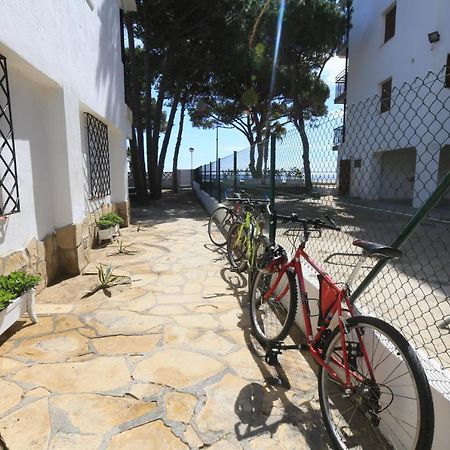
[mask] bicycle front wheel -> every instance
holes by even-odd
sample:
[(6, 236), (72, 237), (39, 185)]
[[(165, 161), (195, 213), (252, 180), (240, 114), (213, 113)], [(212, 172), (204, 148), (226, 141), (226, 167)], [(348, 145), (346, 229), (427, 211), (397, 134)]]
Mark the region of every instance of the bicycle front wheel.
[(268, 298), (264, 300), (264, 295), (268, 292), (271, 286), (275, 281), (278, 274), (276, 273), (267, 274), (262, 272), (258, 272), (251, 286), (249, 304), (251, 321), (251, 325), (256, 338), (261, 344), (265, 345), (277, 342), (282, 340), (287, 336), (294, 321), (297, 307), (297, 291), (295, 279), (295, 275), (289, 271), (285, 271), (273, 294)]
[(222, 206), (215, 209), (215, 210), (209, 219), (208, 226), (208, 233), (211, 240), (215, 245), (219, 246), (223, 246), (226, 244), (227, 234), (230, 226), (233, 222), (233, 218), (228, 208)]
[(231, 265), (234, 270), (240, 273), (244, 271), (247, 267), (246, 253), (247, 229), (241, 229), (242, 223), (236, 221), (230, 228), (227, 237), (227, 256), (229, 261)]
[[(404, 337), (390, 325), (376, 318), (360, 316), (347, 320), (347, 332), (345, 336), (351, 379), (351, 388), (349, 389), (335, 381), (321, 365), (319, 372), (319, 399), (324, 422), (335, 448), (340, 449), (388, 449), (427, 450), (431, 448), (434, 430), (434, 413), (431, 392), (425, 373), (415, 353)], [(324, 361), (345, 381), (344, 358), (340, 330), (338, 326), (330, 335), (324, 349)]]

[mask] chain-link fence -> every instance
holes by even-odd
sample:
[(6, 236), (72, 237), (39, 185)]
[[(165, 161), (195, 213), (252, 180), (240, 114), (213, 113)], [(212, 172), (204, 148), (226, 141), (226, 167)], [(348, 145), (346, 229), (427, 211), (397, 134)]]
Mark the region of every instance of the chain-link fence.
[[(321, 236), (311, 236), (306, 249), (336, 281), (345, 282), (357, 260), (358, 248), (352, 245), (353, 240), (361, 239), (390, 245), (401, 235), (411, 218), (435, 190), (438, 184), (450, 170), (450, 89), (446, 88), (445, 71), (438, 74), (429, 73), (426, 77), (393, 89), (389, 97), (375, 97), (347, 107), (345, 111), (310, 120), (303, 130), (292, 130), (276, 141), (275, 165), (270, 166), (269, 145), (262, 144), (220, 160), (220, 171), (212, 174), (203, 168), (197, 169), (197, 179), (210, 194), (222, 201), (225, 187), (242, 188), (253, 193), (275, 191), (275, 207), (278, 212), (295, 212), (301, 217), (332, 217), (342, 228), (342, 232), (323, 231)], [(447, 191), (438, 204), (425, 215), (401, 249), (405, 253), (401, 259), (389, 262), (355, 302), (364, 312), (381, 317), (398, 328), (419, 348), (446, 368), (450, 367), (450, 269), (450, 195)], [(286, 238), (284, 225), (279, 225), (276, 240), (292, 252), (294, 243)], [(372, 268), (370, 259), (352, 288), (359, 285)], [(272, 186), (269, 180), (272, 168), (274, 173)]]

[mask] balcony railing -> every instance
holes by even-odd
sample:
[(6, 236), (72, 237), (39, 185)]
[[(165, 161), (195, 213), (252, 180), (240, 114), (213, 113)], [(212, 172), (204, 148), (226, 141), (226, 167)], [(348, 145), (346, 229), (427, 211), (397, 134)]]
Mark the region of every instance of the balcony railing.
[(333, 145), (332, 149), (333, 151), (337, 151), (344, 140), (344, 128), (343, 126), (339, 126), (333, 130)]
[(335, 98), (334, 103), (337, 104), (343, 104), (346, 98), (346, 84), (347, 72), (345, 69), (336, 77), (335, 84), (336, 82), (335, 91)]

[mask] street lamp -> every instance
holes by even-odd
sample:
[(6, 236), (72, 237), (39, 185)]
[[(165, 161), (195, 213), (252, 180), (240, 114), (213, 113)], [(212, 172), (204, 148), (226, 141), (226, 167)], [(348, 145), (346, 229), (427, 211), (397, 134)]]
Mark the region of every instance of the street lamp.
[(219, 148), (219, 135), (218, 131), (219, 127), (217, 123), (216, 126), (216, 162), (218, 161), (218, 157), (219, 151), (218, 146)]
[(191, 147), (190, 146), (189, 151), (191, 154), (191, 172), (193, 169), (193, 155), (194, 149), (195, 148)]

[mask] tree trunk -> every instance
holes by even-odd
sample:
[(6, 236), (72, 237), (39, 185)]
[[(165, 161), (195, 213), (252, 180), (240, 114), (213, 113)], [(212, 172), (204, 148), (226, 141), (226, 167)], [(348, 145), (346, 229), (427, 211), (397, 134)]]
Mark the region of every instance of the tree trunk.
[(153, 197), (157, 199), (161, 197), (162, 185), (162, 179), (164, 167), (165, 159), (167, 152), (168, 147), (176, 113), (178, 107), (180, 96), (180, 90), (177, 90), (174, 96), (173, 102), (171, 108), (163, 141), (159, 158), (158, 168), (157, 173), (157, 184), (153, 193)]
[(185, 113), (186, 105), (186, 93), (184, 93), (182, 98), (181, 105), (181, 110), (180, 114), (178, 134), (174, 152), (173, 160), (172, 175), (172, 188), (173, 192), (178, 192), (178, 160), (181, 143), (184, 124)]
[(133, 115), (133, 137), (130, 143), (131, 147), (131, 160), (133, 175), (136, 191), (137, 199), (139, 203), (144, 204), (148, 202), (145, 174), (144, 151), (143, 140), (141, 139), (142, 131), (142, 123), (140, 111), (138, 95), (138, 81), (136, 65), (134, 38), (133, 21), (130, 13), (125, 15), (125, 22), (128, 35), (128, 39), (130, 63), (130, 78), (129, 82), (130, 90), (130, 98)]
[(299, 133), (302, 142), (303, 150), (303, 160), (305, 183), (305, 189), (307, 193), (312, 192), (313, 188), (311, 176), (310, 161), (309, 155), (310, 149), (309, 140), (304, 127), (303, 111), (300, 112), (296, 121), (295, 120), (295, 125)]

